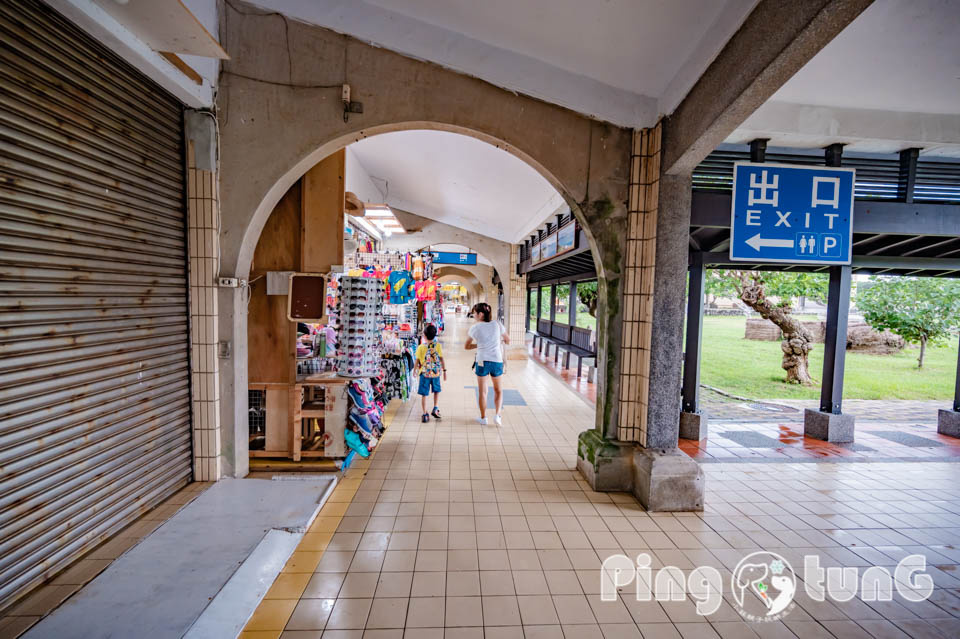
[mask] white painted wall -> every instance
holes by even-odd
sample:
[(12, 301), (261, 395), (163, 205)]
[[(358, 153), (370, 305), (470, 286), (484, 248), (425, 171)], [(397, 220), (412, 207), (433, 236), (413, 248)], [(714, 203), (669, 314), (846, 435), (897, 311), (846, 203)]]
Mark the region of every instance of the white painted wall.
[(345, 148), (345, 190), (352, 192), (362, 201), (368, 203), (385, 203), (384, 194), (371, 179), (367, 171), (354, 152), (352, 145)]
[(347, 188), (364, 197), (350, 186), (367, 188), (357, 168), (355, 176), (351, 176), (351, 166), (361, 165), (370, 180), (383, 195), (383, 200), (392, 207), (415, 213), (420, 216), (506, 242), (515, 243), (563, 204), (562, 197), (539, 173), (514, 155), (471, 137), (442, 131), (418, 130), (388, 133), (365, 139), (348, 146), (348, 163), (352, 154), (355, 162), (347, 166)]
[(320, 25), (399, 52), (481, 78), (496, 85), (548, 101), (625, 127), (652, 126), (663, 109), (673, 109), (753, 8), (758, 0), (482, 0), (254, 0), (253, 4), (313, 24)]
[(956, 0), (877, 0), (794, 76), (726, 140), (734, 144), (761, 137), (770, 138), (770, 145), (803, 148), (820, 148), (832, 143), (846, 143), (848, 151), (892, 153), (909, 147), (921, 147), (925, 156), (960, 157), (960, 3)]

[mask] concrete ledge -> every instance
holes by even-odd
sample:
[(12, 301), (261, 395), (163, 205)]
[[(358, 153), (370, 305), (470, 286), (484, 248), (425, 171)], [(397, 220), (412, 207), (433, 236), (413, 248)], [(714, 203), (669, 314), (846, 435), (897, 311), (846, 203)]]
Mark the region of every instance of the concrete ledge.
[(938, 424), (937, 433), (956, 438), (960, 438), (960, 411), (947, 410), (941, 409), (938, 414)]
[(699, 464), (677, 448), (664, 451), (637, 447), (633, 455), (634, 467), (634, 494), (649, 512), (686, 512), (703, 510), (705, 481)]
[(706, 439), (708, 434), (708, 420), (706, 415), (700, 412), (693, 413), (687, 412), (681, 412), (680, 417), (679, 437), (683, 439), (699, 441)]
[(855, 416), (847, 414), (835, 414), (822, 412), (817, 410), (804, 409), (804, 435), (811, 438), (836, 443), (849, 443), (854, 441), (854, 430)]
[(605, 439), (595, 428), (581, 433), (578, 438), (578, 451), (577, 468), (593, 489), (599, 492), (629, 492), (633, 485), (633, 454), (634, 444)]

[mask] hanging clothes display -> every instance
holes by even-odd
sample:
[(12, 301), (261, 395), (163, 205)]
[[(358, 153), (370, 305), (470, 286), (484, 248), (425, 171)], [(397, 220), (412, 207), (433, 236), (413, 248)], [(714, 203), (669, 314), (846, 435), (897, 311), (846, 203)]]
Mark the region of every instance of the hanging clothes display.
[(411, 272), (415, 280), (420, 281), (424, 279), (424, 260), (422, 256), (418, 255), (414, 257), (413, 256)]
[(433, 301), (437, 299), (437, 283), (432, 280), (427, 280), (416, 283), (416, 297), (417, 301)]
[(390, 293), (389, 303), (394, 304), (406, 304), (414, 299), (416, 290), (415, 287), (416, 283), (409, 271), (403, 270), (391, 272), (387, 280)]

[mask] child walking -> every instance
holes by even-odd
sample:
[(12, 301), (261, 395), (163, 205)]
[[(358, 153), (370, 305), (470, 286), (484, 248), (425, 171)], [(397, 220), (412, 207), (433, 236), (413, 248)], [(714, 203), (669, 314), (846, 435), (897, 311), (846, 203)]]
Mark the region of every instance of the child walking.
[[(419, 345), (416, 352), (416, 370), (419, 375), (419, 386), (418, 393), (421, 397), (422, 415), (421, 422), (428, 423), (431, 415), (439, 421), (441, 416), (438, 406), (439, 395), (441, 391), (440, 376), (446, 381), (446, 369), (441, 345), (436, 341), (437, 329), (432, 323), (424, 328), (424, 335), (426, 342)], [(433, 395), (433, 409), (431, 413), (427, 414), (427, 398), (432, 391)]]

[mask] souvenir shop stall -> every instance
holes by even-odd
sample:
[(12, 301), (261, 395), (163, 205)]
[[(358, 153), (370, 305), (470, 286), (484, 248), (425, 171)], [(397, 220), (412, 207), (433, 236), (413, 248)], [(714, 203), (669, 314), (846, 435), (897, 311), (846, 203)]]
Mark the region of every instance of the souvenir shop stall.
[(321, 321), (297, 321), (295, 384), (288, 388), (287, 410), (269, 410), (270, 398), (278, 389), (265, 388), (266, 407), (256, 404), (251, 393), (251, 419), (258, 417), (259, 410), (266, 409), (261, 429), (251, 428), (250, 457), (255, 458), (282, 458), (298, 461), (321, 457), (336, 461), (337, 468), (347, 467), (357, 456), (367, 458), (383, 433), (382, 414), (390, 400), (406, 401), (413, 392), (414, 351), (425, 326), (430, 322), (443, 329), (443, 310), (429, 255), (357, 251), (344, 257), (343, 273), (332, 273), (325, 279), (324, 316)]
[(345, 188), (346, 157), (342, 150), (316, 164), (282, 196), (266, 222), (256, 246), (246, 291), (250, 470), (331, 470), (348, 466), (356, 457), (366, 457), (376, 448), (383, 430), (382, 414), (389, 401), (407, 399), (411, 394), (416, 343), (428, 322), (443, 326), (443, 309), (439, 303), (431, 253), (390, 253), (381, 251), (381, 238), (389, 233), (375, 223), (393, 216), (385, 205), (369, 205)]

